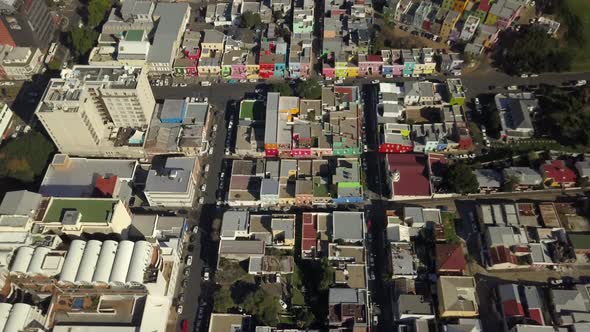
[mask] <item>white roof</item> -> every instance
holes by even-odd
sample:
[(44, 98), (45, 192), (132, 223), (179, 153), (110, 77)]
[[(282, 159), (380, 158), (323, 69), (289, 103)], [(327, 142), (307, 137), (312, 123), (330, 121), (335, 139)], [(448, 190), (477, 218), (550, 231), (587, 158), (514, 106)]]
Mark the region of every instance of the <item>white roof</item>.
[(133, 254), (134, 244), (133, 242), (124, 240), (120, 242), (118, 248), (115, 258), (112, 270), (109, 281), (112, 283), (118, 283), (125, 284), (129, 265)]
[(96, 264), (96, 269), (93, 276), (92, 280), (93, 282), (108, 283), (110, 277), (118, 247), (118, 242), (110, 240), (107, 240), (103, 242), (102, 246), (98, 260)]
[(5, 303), (0, 303), (0, 331), (3, 331), (6, 324), (8, 320), (12, 306), (11, 304)]
[(71, 244), (66, 257), (60, 276), (59, 281), (62, 282), (68, 282), (72, 283), (75, 281), (78, 270), (83, 256), (84, 250), (86, 246), (86, 242), (81, 240), (74, 240)]
[[(169, 298), (162, 296), (157, 296), (147, 295), (146, 301), (140, 327), (140, 332), (165, 332), (169, 313), (169, 309), (171, 306), (171, 301)], [(87, 331), (79, 331), (83, 332)]]
[(31, 310), (31, 306), (23, 303), (17, 303), (13, 305), (13, 306), (3, 331), (12, 332), (21, 331), (25, 326), (27, 322), (27, 318), (30, 310)]
[(47, 254), (51, 251), (51, 249), (47, 247), (39, 247), (35, 248), (34, 253), (28, 267), (27, 272), (29, 274), (41, 274), (43, 271), (43, 263)]
[(23, 274), (27, 272), (28, 268), (33, 256), (34, 250), (32, 247), (20, 247), (17, 251), (17, 253), (13, 261), (12, 266), (10, 270), (12, 272), (23, 273)]
[(103, 242), (95, 240), (91, 240), (86, 243), (86, 245), (76, 277), (76, 282), (87, 283), (91, 282), (96, 268), (98, 259), (101, 251), (102, 243)]
[(133, 253), (129, 264), (129, 268), (126, 279), (126, 283), (136, 283), (143, 284), (143, 280), (144, 274), (146, 270), (150, 263), (151, 253), (151, 247), (148, 242), (144, 241), (139, 241), (135, 243)]
[[(132, 326), (112, 326), (108, 325), (100, 326), (76, 325), (62, 325), (53, 327), (52, 331), (55, 332), (137, 332), (139, 328)], [(150, 332), (157, 331), (159, 332), (159, 330), (150, 330)]]

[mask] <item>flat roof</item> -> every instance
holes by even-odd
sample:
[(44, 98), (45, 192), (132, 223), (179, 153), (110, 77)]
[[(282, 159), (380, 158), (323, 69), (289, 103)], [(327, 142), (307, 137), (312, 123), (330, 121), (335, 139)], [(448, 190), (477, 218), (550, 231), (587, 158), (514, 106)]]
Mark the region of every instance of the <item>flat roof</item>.
[(80, 222), (110, 222), (113, 214), (114, 207), (120, 201), (111, 199), (66, 199), (52, 198), (47, 209), (43, 222), (61, 222), (65, 212), (72, 211), (78, 211), (81, 215)]
[(157, 166), (149, 171), (144, 191), (161, 192), (186, 192), (197, 159), (193, 157), (177, 157), (175, 158), (168, 158), (163, 166)]

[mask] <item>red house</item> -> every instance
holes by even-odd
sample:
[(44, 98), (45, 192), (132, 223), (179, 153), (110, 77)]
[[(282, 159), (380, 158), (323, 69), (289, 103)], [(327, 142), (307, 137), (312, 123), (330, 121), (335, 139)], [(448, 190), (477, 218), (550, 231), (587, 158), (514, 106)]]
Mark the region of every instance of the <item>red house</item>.
[(436, 256), (436, 269), (437, 273), (441, 274), (454, 275), (461, 275), (465, 272), (466, 263), (462, 247), (460, 244), (436, 244), (435, 248)]

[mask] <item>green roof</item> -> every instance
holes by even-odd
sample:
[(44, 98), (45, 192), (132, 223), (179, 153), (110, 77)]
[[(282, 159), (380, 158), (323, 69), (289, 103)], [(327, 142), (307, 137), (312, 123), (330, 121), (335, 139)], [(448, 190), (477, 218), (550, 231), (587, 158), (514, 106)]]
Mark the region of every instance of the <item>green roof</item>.
[(130, 30), (126, 32), (125, 39), (127, 41), (142, 41), (143, 39), (144, 31), (142, 30)]
[(590, 234), (580, 234), (568, 233), (568, 236), (571, 242), (574, 249), (581, 250), (586, 250), (590, 249)]
[(249, 100), (245, 100), (241, 103), (240, 114), (240, 119), (263, 120), (264, 114), (265, 109), (263, 104), (261, 101)]
[(47, 209), (43, 222), (61, 222), (64, 213), (68, 211), (77, 211), (81, 213), (81, 222), (110, 222), (113, 212), (114, 207), (118, 200), (100, 199), (57, 199), (53, 198)]

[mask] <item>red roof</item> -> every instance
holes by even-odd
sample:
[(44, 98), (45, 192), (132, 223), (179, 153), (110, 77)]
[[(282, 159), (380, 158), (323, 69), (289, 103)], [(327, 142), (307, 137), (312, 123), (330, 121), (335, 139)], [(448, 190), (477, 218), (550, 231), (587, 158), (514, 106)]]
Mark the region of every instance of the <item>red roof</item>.
[(483, 11), (487, 13), (490, 9), (491, 8), (489, 0), (481, 0), (478, 7), (478, 10)]
[(410, 196), (430, 196), (430, 183), (428, 178), (428, 174), (426, 166), (426, 157), (422, 154), (387, 154), (390, 173), (394, 173), (396, 170), (399, 174), (399, 178), (397, 181), (393, 181), (393, 195)]
[(436, 267), (437, 271), (444, 272), (444, 271), (451, 272), (464, 272), (466, 264), (463, 252), (461, 245), (447, 244), (436, 244), (435, 248), (436, 256)]
[(310, 250), (316, 245), (317, 229), (314, 222), (312, 213), (303, 213), (303, 227), (302, 246), (302, 250)]
[(524, 316), (524, 310), (522, 304), (515, 299), (504, 301), (502, 304), (505, 317)]
[(541, 171), (545, 179), (546, 178), (551, 179), (555, 182), (560, 183), (568, 183), (575, 182), (577, 177), (574, 171), (570, 168), (566, 166), (564, 160), (552, 160), (547, 162), (541, 166)]
[(15, 41), (13, 39), (8, 29), (3, 22), (3, 21), (0, 20), (0, 45), (9, 45), (15, 47), (16, 47)]
[(108, 178), (105, 178), (101, 176), (100, 176), (96, 179), (95, 184), (95, 188), (97, 192), (101, 195), (105, 197), (112, 197), (114, 192), (117, 181), (117, 176), (112, 176)]
[(497, 247), (492, 247), (490, 250), (490, 257), (493, 265), (497, 264), (508, 263), (516, 264), (517, 263), (517, 259), (510, 250), (510, 249), (504, 246), (495, 246)]
[(379, 55), (368, 55), (367, 57), (367, 61), (372, 62), (381, 62), (383, 61), (381, 56)]
[(533, 308), (529, 308), (529, 314), (530, 318), (536, 322), (540, 325), (545, 325), (543, 316), (542, 311), (541, 309), (537, 308), (531, 309)]

